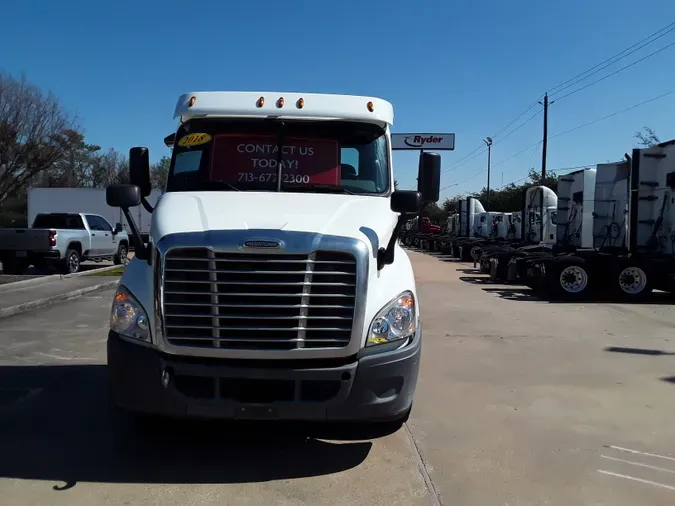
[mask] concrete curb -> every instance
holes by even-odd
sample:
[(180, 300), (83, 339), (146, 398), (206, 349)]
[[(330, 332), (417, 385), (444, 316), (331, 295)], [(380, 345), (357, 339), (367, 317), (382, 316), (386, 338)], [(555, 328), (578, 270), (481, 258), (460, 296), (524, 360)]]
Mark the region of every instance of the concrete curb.
[(66, 275), (60, 275), (61, 279), (65, 279), (84, 276), (97, 273), (109, 271), (117, 269), (123, 267), (127, 267), (122, 265), (114, 265), (112, 266), (107, 266), (95, 269), (88, 270)]
[(63, 275), (57, 274), (52, 275), (42, 276), (25, 280), (15, 281), (1, 285), (3, 289), (11, 290), (18, 289), (30, 286), (37, 285), (54, 281), (60, 281)]
[(47, 275), (25, 280), (11, 282), (1, 285), (2, 287), (10, 290), (17, 289), (49, 282), (94, 274), (114, 270), (120, 268), (122, 265), (113, 265), (79, 272), (74, 274), (70, 274), (66, 275), (60, 274)]
[(47, 306), (73, 299), (97, 291), (116, 286), (120, 281), (117, 279), (96, 285), (64, 293), (41, 299), (5, 308), (0, 308), (0, 319), (26, 312), (30, 310)]

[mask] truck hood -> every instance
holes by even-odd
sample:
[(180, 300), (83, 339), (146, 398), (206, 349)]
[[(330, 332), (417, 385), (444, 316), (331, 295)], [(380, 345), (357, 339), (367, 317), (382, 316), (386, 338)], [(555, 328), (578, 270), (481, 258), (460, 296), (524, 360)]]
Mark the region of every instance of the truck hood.
[(390, 199), (383, 197), (309, 193), (233, 192), (169, 192), (160, 197), (153, 213), (152, 236), (156, 242), (167, 234), (221, 230), (277, 230), (306, 232), (360, 239), (373, 251), (388, 242), (398, 216), (390, 210)]

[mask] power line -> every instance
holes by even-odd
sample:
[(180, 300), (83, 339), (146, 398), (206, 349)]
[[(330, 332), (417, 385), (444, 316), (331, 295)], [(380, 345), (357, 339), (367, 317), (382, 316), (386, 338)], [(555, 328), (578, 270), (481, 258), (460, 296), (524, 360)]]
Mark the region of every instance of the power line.
[(648, 55), (625, 66), (613, 72), (572, 91), (560, 97), (556, 98), (556, 101), (566, 98), (593, 85), (617, 74), (659, 53), (673, 46), (675, 46), (675, 42), (673, 42), (653, 52)]
[[(674, 30), (675, 30), (675, 21), (671, 23), (642, 39), (634, 44), (586, 70), (548, 90), (548, 94), (556, 94), (582, 81), (613, 64), (654, 42)], [(441, 175), (453, 170), (484, 154), (487, 151), (481, 143), (468, 154), (453, 164), (442, 171)], [(539, 102), (545, 95), (541, 95), (524, 110), (501, 129), (491, 137), (495, 139), (539, 103)], [(669, 47), (666, 47), (613, 73), (585, 86), (587, 87), (615, 74)], [(506, 138), (537, 116), (542, 111), (539, 111), (515, 129), (494, 143), (495, 144)], [(581, 88), (559, 98), (564, 98), (584, 88)]]
[[(593, 66), (581, 73), (548, 90), (549, 95), (555, 94), (587, 78), (605, 68), (615, 63), (654, 42), (674, 30), (675, 30), (675, 22), (672, 22), (629, 47), (599, 63)], [(585, 75), (582, 79), (577, 79)], [(649, 40), (649, 42), (643, 43)], [(620, 56), (620, 58), (614, 59)], [(602, 68), (597, 68), (602, 66)]]
[[(675, 94), (675, 90), (670, 91), (649, 99), (630, 106), (620, 110), (575, 127), (552, 135), (548, 137), (549, 139), (561, 136), (602, 121), (628, 111), (655, 101), (670, 95)], [(510, 160), (529, 150), (538, 147), (543, 141), (539, 141), (536, 143), (527, 147), (516, 153), (492, 165), (493, 168)], [(484, 173), (487, 169), (483, 170), (457, 183), (454, 183), (441, 188), (441, 191), (451, 187), (460, 185)], [(507, 186), (523, 179), (519, 179), (501, 187)], [(571, 169), (586, 167), (586, 165), (579, 167), (572, 167)], [(560, 169), (550, 169), (554, 171), (567, 169), (564, 168)]]
[(490, 137), (494, 138), (498, 137), (501, 133), (509, 127), (533, 108), (537, 105), (543, 96), (542, 94), (542, 96), (538, 98), (531, 104), (522, 112), (515, 118), (504, 127), (496, 133)]
[[(442, 171), (441, 174), (444, 174), (459, 167), (480, 156), (486, 153), (487, 149), (479, 146), (470, 153), (463, 158), (454, 165)], [(511, 135), (521, 128), (537, 116), (543, 112), (538, 110), (537, 112), (515, 128), (509, 132), (503, 137), (492, 144), (497, 144)], [(470, 156), (475, 153), (475, 156)], [(477, 153), (475, 152), (481, 150)]]
[(577, 126), (568, 130), (549, 136), (549, 139), (560, 136), (591, 125), (610, 118), (622, 113), (649, 103), (673, 94), (675, 93), (675, 90), (673, 90), (660, 95), (634, 105), (628, 107), (597, 119)]
[(494, 144), (496, 144), (502, 141), (507, 138), (518, 130), (523, 126), (543, 112), (544, 111), (540, 110), (531, 116), (517, 127), (509, 132), (503, 137), (496, 141)]
[[(503, 160), (492, 165), (492, 169), (493, 168), (529, 150), (538, 146), (542, 141), (539, 142), (520, 151)], [(487, 172), (487, 169), (482, 169), (484, 170), (478, 172), (467, 178), (459, 182), (448, 185), (440, 189), (442, 191), (453, 186), (457, 186), (475, 178), (484, 173)]]
[[(582, 169), (592, 167), (605, 162), (598, 162), (596, 163), (586, 164), (572, 167), (568, 167), (558, 168), (549, 169), (550, 171), (555, 173), (561, 171), (569, 171)], [(495, 190), (496, 191), (500, 190), (508, 186), (528, 179), (530, 176), (528, 173), (528, 175), (519, 179), (514, 180), (510, 182), (505, 185), (503, 185)]]

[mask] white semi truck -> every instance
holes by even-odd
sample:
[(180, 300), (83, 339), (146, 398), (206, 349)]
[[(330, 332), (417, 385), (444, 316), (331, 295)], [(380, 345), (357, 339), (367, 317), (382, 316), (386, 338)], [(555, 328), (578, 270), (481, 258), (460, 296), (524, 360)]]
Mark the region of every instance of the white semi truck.
[(143, 244), (128, 209), (138, 206), (150, 193), (147, 148), (130, 149), (130, 184), (107, 187), (107, 204), (122, 209), (137, 239), (137, 254), (127, 267), (114, 298), (107, 349), (113, 404), (127, 413), (179, 417), (322, 420), (402, 423), (410, 413), (419, 370), (422, 339), (419, 302), (411, 262), (396, 240), (404, 224), (427, 202), (439, 200), (440, 155), (421, 152), (418, 191), (394, 191), (390, 130), (393, 123), (392, 104), (378, 98), (317, 94), (230, 92), (197, 92), (181, 96), (176, 106), (177, 132), (166, 141), (174, 146), (167, 188), (154, 207), (148, 244)]
[[(675, 141), (669, 141), (652, 147), (633, 150), (632, 156), (626, 155), (626, 162), (598, 165), (593, 187), (587, 186), (577, 200), (584, 203), (583, 233), (578, 234), (582, 245), (571, 254), (556, 255), (531, 262), (532, 276), (554, 296), (569, 299), (577, 299), (608, 295), (631, 301), (644, 300), (653, 289), (675, 292), (675, 187)], [(585, 207), (591, 194), (592, 214), (590, 220)]]

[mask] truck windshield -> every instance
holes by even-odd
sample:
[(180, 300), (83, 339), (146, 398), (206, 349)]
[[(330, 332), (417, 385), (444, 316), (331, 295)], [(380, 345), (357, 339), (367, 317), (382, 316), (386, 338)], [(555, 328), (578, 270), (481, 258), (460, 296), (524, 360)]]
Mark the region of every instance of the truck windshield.
[(389, 159), (385, 131), (376, 125), (352, 122), (332, 121), (224, 120), (202, 119), (183, 123), (177, 133), (166, 191), (276, 191), (279, 171), (281, 165), (281, 192), (323, 192), (388, 195), (390, 188)]

